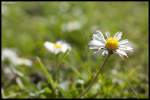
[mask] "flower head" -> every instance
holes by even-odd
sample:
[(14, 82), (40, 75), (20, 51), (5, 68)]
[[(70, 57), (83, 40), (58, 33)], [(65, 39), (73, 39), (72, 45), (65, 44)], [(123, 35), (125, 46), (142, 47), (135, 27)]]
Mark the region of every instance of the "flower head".
[(8, 59), (12, 64), (17, 65), (22, 65), (31, 66), (32, 65), (32, 61), (28, 59), (24, 58), (17, 57), (19, 56), (17, 54), (13, 49), (5, 48), (3, 49), (2, 50), (2, 61), (5, 61), (3, 60)]
[(45, 48), (49, 51), (55, 54), (57, 54), (61, 52), (64, 53), (68, 50), (71, 50), (71, 46), (67, 43), (63, 41), (58, 41), (55, 43), (50, 42), (46, 41), (44, 44)]
[(62, 29), (63, 31), (67, 31), (70, 32), (78, 30), (82, 27), (82, 23), (78, 21), (71, 21), (65, 24), (63, 24)]
[(93, 39), (89, 42), (89, 48), (95, 50), (94, 54), (95, 53), (102, 53), (103, 56), (110, 54), (118, 54), (121, 58), (125, 57), (129, 57), (127, 55), (128, 52), (133, 52), (133, 49), (131, 45), (127, 39), (123, 40), (120, 40), (122, 36), (122, 32), (118, 32), (113, 36), (115, 37), (110, 37), (110, 33), (108, 32), (106, 32), (106, 37), (104, 37), (102, 33), (100, 31), (96, 31), (93, 35)]

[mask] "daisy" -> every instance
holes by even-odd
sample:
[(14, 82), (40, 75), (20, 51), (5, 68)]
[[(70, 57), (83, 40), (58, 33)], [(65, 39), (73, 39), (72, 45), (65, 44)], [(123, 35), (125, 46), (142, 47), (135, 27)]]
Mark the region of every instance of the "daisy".
[(63, 24), (62, 29), (63, 31), (67, 31), (70, 32), (78, 30), (82, 27), (82, 23), (78, 21), (71, 21), (65, 24)]
[(106, 37), (104, 37), (102, 33), (100, 31), (96, 31), (93, 35), (93, 39), (89, 42), (89, 48), (95, 50), (94, 54), (95, 53), (100, 53), (104, 56), (111, 54), (114, 54), (112, 53), (119, 55), (121, 58), (128, 57), (127, 54), (129, 52), (133, 52), (133, 49), (130, 42), (127, 39), (121, 40), (122, 34), (122, 32), (118, 32), (112, 37), (110, 37), (110, 33), (108, 32), (105, 33)]
[(18, 57), (17, 53), (12, 49), (7, 48), (3, 48), (2, 51), (2, 58), (1, 56), (2, 60), (3, 61), (7, 59), (14, 65), (21, 65), (32, 66), (32, 61), (28, 59), (24, 58)]
[(67, 43), (63, 41), (58, 41), (55, 43), (50, 42), (46, 41), (44, 44), (45, 48), (52, 53), (57, 54), (61, 52), (64, 53), (68, 50), (70, 51), (71, 50), (71, 46)]
[[(106, 32), (106, 37), (104, 37), (102, 33), (100, 31), (96, 31), (93, 35), (93, 39), (89, 42), (89, 48), (95, 50), (94, 54), (95, 53), (100, 53), (104, 56), (106, 56), (105, 58), (103, 63), (102, 64), (99, 68), (95, 75), (92, 79), (92, 80), (89, 84), (87, 88), (81, 93), (80, 97), (83, 97), (90, 89), (97, 80), (98, 79), (98, 75), (100, 74), (102, 69), (108, 60), (108, 59), (111, 54), (118, 54), (121, 58), (128, 57), (127, 54), (129, 52), (133, 52), (133, 49), (131, 45), (127, 39), (123, 40), (120, 40), (122, 36), (122, 32), (118, 32), (112, 37), (111, 38), (109, 32)], [(123, 81), (119, 80), (120, 83)], [(109, 55), (107, 56), (105, 55)]]

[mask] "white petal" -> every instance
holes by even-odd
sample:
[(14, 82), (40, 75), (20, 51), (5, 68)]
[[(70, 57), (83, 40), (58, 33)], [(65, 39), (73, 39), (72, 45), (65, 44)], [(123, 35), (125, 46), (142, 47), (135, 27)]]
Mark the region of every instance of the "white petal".
[(128, 57), (126, 53), (127, 52), (122, 51), (124, 50), (117, 49), (115, 53), (119, 55), (121, 58)]
[(8, 59), (12, 62), (17, 60), (16, 59), (18, 58), (18, 56), (14, 50), (12, 49), (6, 48), (2, 50), (2, 61), (6, 59)]
[(71, 47), (70, 48), (72, 47), (67, 43), (64, 41), (60, 40), (55, 43), (62, 45), (61, 46)]
[(24, 65), (31, 66), (32, 64), (33, 63), (29, 60), (24, 58), (18, 58), (15, 62), (16, 65)]
[(102, 53), (103, 57), (104, 56), (108, 55), (108, 50), (104, 50)]
[(100, 41), (102, 40), (101, 37), (100, 38), (97, 34), (93, 34), (93, 39)]
[(71, 50), (71, 46), (67, 43), (64, 41), (60, 40), (55, 43), (62, 45), (61, 46), (63, 47), (59, 48), (55, 48), (58, 49), (55, 53), (57, 54), (57, 53), (61, 52), (65, 53), (68, 49), (70, 51)]
[(129, 44), (129, 41), (126, 39), (122, 40), (118, 43), (121, 45), (125, 44)]
[(121, 45), (119, 42), (119, 47), (125, 47), (123, 46), (133, 47), (133, 43), (132, 45), (129, 41), (127, 42), (128, 41), (125, 42), (124, 40), (124, 44), (122, 41)]
[(63, 50), (55, 48), (53, 51), (54, 54), (57, 54), (61, 52)]
[(103, 50), (103, 47), (101, 47), (97, 49), (96, 48), (94, 54), (99, 54), (97, 53), (101, 54)]
[(119, 42), (119, 48), (129, 51), (131, 50), (132, 52), (133, 48), (133, 45), (126, 39)]
[(105, 39), (100, 37), (96, 34), (93, 34), (93, 35), (92, 39), (95, 40), (99, 41), (103, 43), (105, 43)]
[(107, 32), (105, 34), (106, 36), (106, 38), (107, 40), (110, 36), (110, 34), (111, 33)]
[(63, 41), (58, 41), (57, 43), (61, 45), (63, 47), (61, 48), (60, 48), (63, 53), (65, 53), (67, 50), (71, 50), (71, 46), (67, 43)]
[(121, 50), (128, 52), (133, 52), (133, 48), (129, 46), (123, 45), (122, 45), (118, 48)]
[(67, 45), (64, 45), (61, 49), (64, 54), (68, 49), (70, 52), (71, 48), (71, 47)]
[(105, 45), (105, 44), (97, 40), (91, 40), (88, 45), (91, 46), (92, 46), (95, 47), (93, 46), (100, 47), (104, 47)]
[(97, 30), (94, 34), (97, 34), (100, 38), (104, 38), (103, 34), (102, 33), (102, 32)]
[(99, 46), (89, 46), (89, 49), (95, 49), (96, 50), (100, 48)]
[(54, 50), (54, 44), (51, 42), (46, 41), (44, 44), (45, 48), (49, 51), (53, 52)]
[[(97, 31), (93, 34), (93, 37), (94, 39), (96, 34), (98, 38), (99, 36), (99, 40), (105, 43), (106, 41), (102, 33), (103, 32)], [(94, 36), (94, 34), (95, 34), (95, 35)]]
[(122, 36), (122, 32), (117, 32), (114, 36), (114, 38), (118, 38), (116, 39), (120, 40)]

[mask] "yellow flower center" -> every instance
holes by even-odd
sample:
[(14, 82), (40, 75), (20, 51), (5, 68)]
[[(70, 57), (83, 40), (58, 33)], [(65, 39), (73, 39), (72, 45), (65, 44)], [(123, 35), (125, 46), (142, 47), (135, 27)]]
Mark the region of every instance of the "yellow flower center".
[(107, 49), (114, 50), (118, 48), (119, 43), (117, 39), (115, 38), (110, 37), (110, 39), (109, 37), (106, 41), (106, 45), (105, 46)]
[(62, 48), (62, 45), (61, 45), (57, 43), (55, 43), (54, 46), (56, 48)]

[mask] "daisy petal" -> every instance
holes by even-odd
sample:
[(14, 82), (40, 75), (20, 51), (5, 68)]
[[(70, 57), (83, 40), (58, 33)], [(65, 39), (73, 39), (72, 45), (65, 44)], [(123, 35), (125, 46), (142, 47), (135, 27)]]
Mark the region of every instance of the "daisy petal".
[(105, 34), (106, 36), (106, 38), (107, 40), (110, 36), (110, 34), (111, 33), (107, 32)]
[(62, 50), (60, 49), (54, 49), (53, 53), (56, 54), (60, 53)]
[(89, 49), (95, 49), (96, 50), (100, 48), (97, 46), (89, 46)]
[(100, 41), (104, 42), (105, 44), (106, 41), (102, 33), (103, 32), (97, 31), (93, 34), (94, 37), (94, 34), (98, 36)]
[(104, 47), (105, 45), (106, 44), (99, 42), (101, 41), (95, 40), (91, 40), (89, 43), (89, 48), (91, 46)]
[(102, 48), (97, 49), (94, 53), (95, 54), (99, 54), (97, 53), (101, 54), (102, 52)]
[(103, 57), (104, 56), (108, 55), (108, 50), (104, 50), (102, 53)]
[(114, 36), (114, 38), (118, 38), (116, 39), (120, 40), (122, 36), (122, 32), (117, 32)]
[(53, 51), (52, 52), (54, 51), (53, 45), (54, 47), (54, 44), (50, 42), (46, 41), (44, 44), (45, 48), (49, 51)]
[(71, 50), (71, 46), (67, 43), (66, 42), (61, 40), (62, 41), (57, 41), (58, 44), (62, 45), (62, 48), (60, 48), (63, 53), (64, 53), (68, 50), (69, 52)]
[(119, 47), (119, 49), (125, 51), (129, 52), (133, 52), (133, 48), (128, 46), (123, 46)]
[(93, 39), (100, 40), (101, 40), (100, 37), (97, 36), (97, 34), (93, 34)]
[(97, 34), (93, 34), (93, 40), (97, 40), (103, 43), (105, 43), (104, 39), (100, 38)]
[(128, 57), (126, 53), (127, 52), (122, 51), (124, 50), (117, 49), (115, 53), (119, 55), (121, 58)]
[(126, 39), (122, 40), (119, 42), (120, 45), (129, 44), (129, 41)]

